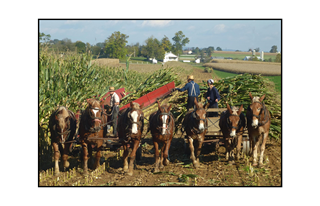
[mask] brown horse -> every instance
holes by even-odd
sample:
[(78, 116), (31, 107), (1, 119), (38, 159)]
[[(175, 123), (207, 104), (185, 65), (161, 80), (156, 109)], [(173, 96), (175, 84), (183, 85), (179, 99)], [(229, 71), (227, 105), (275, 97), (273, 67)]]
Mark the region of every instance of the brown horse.
[(234, 149), (236, 146), (236, 160), (240, 160), (240, 154), (242, 139), (242, 137), (246, 123), (244, 115), (242, 112), (243, 108), (242, 104), (239, 109), (239, 107), (234, 107), (230, 108), (230, 107), (227, 103), (227, 111), (222, 112), (221, 117), (219, 121), (219, 126), (223, 134), (226, 146), (226, 160), (232, 159), (231, 163), (233, 164), (234, 162)]
[[(142, 110), (143, 104), (141, 106), (137, 103), (131, 102), (130, 107), (123, 112), (121, 114), (119, 118), (118, 125), (118, 132), (119, 138), (122, 144), (124, 149), (123, 160), (123, 169), (128, 175), (132, 176), (133, 174), (134, 161), (136, 157), (136, 152), (140, 143), (141, 137), (143, 131), (144, 123), (144, 114)], [(128, 159), (130, 146), (132, 149), (130, 156), (130, 161), (128, 166)]]
[(157, 100), (158, 106), (158, 111), (155, 112), (150, 115), (149, 120), (149, 124), (148, 131), (151, 131), (155, 152), (155, 167), (154, 172), (159, 172), (159, 143), (163, 143), (161, 150), (160, 168), (162, 168), (167, 165), (169, 164), (168, 155), (169, 150), (173, 136), (173, 133), (175, 125), (175, 121), (173, 116), (170, 112), (171, 106), (165, 105), (160, 106), (160, 104)]
[(247, 124), (250, 142), (251, 148), (251, 156), (253, 156), (253, 166), (257, 166), (257, 149), (260, 142), (260, 153), (259, 166), (263, 166), (263, 158), (265, 147), (266, 142), (268, 137), (271, 121), (270, 116), (271, 118), (270, 113), (262, 102), (266, 96), (264, 95), (261, 97), (260, 98), (256, 96), (254, 98), (251, 93), (250, 91), (249, 95), (251, 99), (252, 103), (251, 104), (247, 109)]
[[(72, 142), (69, 142), (74, 139), (74, 135), (76, 131), (76, 119), (74, 113), (63, 106), (59, 106), (52, 114), (50, 117), (49, 122), (49, 127), (51, 135), (51, 146), (52, 144), (54, 150), (55, 168), (55, 175), (59, 175), (59, 163), (58, 165), (60, 155), (62, 156), (63, 164), (63, 168), (69, 167), (69, 162), (67, 161), (68, 157), (69, 150), (71, 146)], [(59, 152), (60, 150), (60, 154), (59, 156)]]
[(192, 159), (194, 167), (197, 168), (201, 165), (199, 163), (199, 158), (201, 151), (202, 146), (206, 132), (207, 131), (208, 123), (206, 115), (206, 111), (203, 107), (203, 104), (197, 102), (197, 101), (195, 97), (194, 101), (196, 108), (194, 111), (188, 111), (186, 115), (183, 122), (183, 126), (185, 129), (188, 139), (189, 147), (191, 152), (190, 157), (190, 159)]
[(93, 168), (95, 169), (99, 166), (100, 162), (101, 152), (101, 147), (103, 143), (103, 138), (105, 134), (104, 126), (106, 126), (107, 121), (107, 117), (104, 111), (103, 107), (103, 103), (98, 100), (94, 99), (87, 100), (88, 105), (81, 117), (79, 128), (80, 142), (82, 146), (83, 152), (83, 168), (85, 176), (88, 172), (88, 161), (89, 157), (92, 158), (92, 148), (97, 145), (97, 149), (95, 161)]

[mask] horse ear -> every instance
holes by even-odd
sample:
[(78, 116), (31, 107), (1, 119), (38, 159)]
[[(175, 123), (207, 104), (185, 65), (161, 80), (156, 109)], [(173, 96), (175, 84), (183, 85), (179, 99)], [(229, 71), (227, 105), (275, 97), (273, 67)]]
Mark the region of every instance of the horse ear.
[(170, 110), (172, 105), (170, 104), (168, 108), (169, 112)]
[(58, 120), (58, 118), (55, 114), (55, 119)]
[(133, 102), (131, 102), (130, 105), (130, 107), (133, 107)]
[(227, 104), (227, 110), (228, 110), (231, 115), (232, 113), (232, 111), (228, 103)]
[(194, 98), (194, 102), (197, 108), (199, 108), (198, 103), (196, 97)]
[(249, 96), (251, 99), (252, 102), (253, 97), (250, 91), (249, 93)]
[(162, 111), (161, 110), (161, 108), (160, 103), (157, 99), (158, 106), (158, 110)]
[(87, 103), (90, 103), (92, 100), (93, 99), (87, 99)]
[(242, 104), (239, 109), (238, 111), (238, 115), (239, 117), (243, 109), (243, 104)]
[(142, 109), (144, 105), (144, 104), (143, 102), (140, 106), (140, 109)]
[(265, 93), (262, 97), (260, 97), (259, 101), (262, 102), (265, 97)]

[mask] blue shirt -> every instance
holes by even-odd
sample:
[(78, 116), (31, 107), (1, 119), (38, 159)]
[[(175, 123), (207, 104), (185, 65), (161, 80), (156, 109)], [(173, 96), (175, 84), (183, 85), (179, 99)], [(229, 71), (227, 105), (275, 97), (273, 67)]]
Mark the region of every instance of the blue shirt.
[(188, 96), (192, 96), (197, 97), (201, 94), (200, 93), (199, 85), (193, 81), (188, 82), (183, 88), (180, 88), (182, 89), (177, 88), (178, 91), (182, 92), (186, 90), (188, 90)]
[(214, 86), (211, 90), (210, 88), (210, 86), (207, 91), (207, 93), (206, 97), (210, 97), (211, 98), (207, 101), (211, 104), (209, 105), (217, 103), (215, 101), (217, 98), (219, 102), (220, 98), (220, 96), (218, 91)]

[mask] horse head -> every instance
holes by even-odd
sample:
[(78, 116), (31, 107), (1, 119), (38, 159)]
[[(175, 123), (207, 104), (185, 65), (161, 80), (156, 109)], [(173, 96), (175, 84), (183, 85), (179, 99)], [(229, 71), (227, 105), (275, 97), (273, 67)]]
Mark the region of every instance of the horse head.
[(87, 101), (88, 105), (86, 109), (87, 115), (90, 117), (91, 121), (91, 126), (92, 124), (94, 128), (100, 128), (101, 126), (101, 122), (103, 114), (103, 102), (96, 99), (88, 99)]
[(198, 103), (196, 98), (195, 97), (194, 101), (196, 108), (192, 113), (193, 118), (196, 120), (198, 126), (198, 130), (200, 131), (201, 134), (205, 129), (205, 126), (207, 121), (206, 118), (206, 112), (204, 108), (203, 109), (203, 105), (202, 103)]
[(69, 113), (67, 108), (63, 106), (59, 106), (55, 113), (55, 118), (56, 122), (54, 128), (57, 134), (60, 143), (64, 143), (68, 136), (70, 132), (70, 118)]
[(128, 113), (128, 119), (129, 119), (132, 126), (131, 130), (132, 134), (138, 134), (138, 132), (141, 128), (143, 124), (144, 118), (142, 109), (144, 104), (140, 105), (138, 103), (132, 102), (131, 101), (130, 107), (130, 111)]
[[(257, 128), (261, 123), (262, 120), (265, 115), (266, 110), (264, 104), (261, 102), (264, 100), (265, 96), (265, 94), (261, 97), (260, 98), (256, 96), (253, 97), (251, 93), (252, 92), (249, 92), (249, 96), (250, 96), (252, 102), (251, 103), (250, 107), (249, 107), (252, 114), (252, 125), (250, 125), (254, 128)], [(262, 112), (264, 109), (264, 113)], [(260, 120), (260, 123), (259, 122)]]
[(171, 114), (170, 112), (171, 106), (170, 104), (169, 106), (165, 104), (165, 105), (160, 106), (159, 100), (158, 102), (157, 100), (158, 106), (158, 112), (160, 113), (159, 115), (159, 119), (161, 123), (162, 127), (161, 126), (162, 130), (161, 134), (164, 135), (165, 135), (167, 130), (168, 130), (168, 126), (170, 122)]
[(241, 128), (241, 120), (240, 115), (243, 109), (243, 105), (241, 105), (239, 109), (239, 107), (233, 107), (231, 108), (227, 102), (227, 111), (229, 114), (227, 118), (227, 127), (229, 128), (230, 132), (230, 137), (235, 137), (236, 135), (237, 130)]

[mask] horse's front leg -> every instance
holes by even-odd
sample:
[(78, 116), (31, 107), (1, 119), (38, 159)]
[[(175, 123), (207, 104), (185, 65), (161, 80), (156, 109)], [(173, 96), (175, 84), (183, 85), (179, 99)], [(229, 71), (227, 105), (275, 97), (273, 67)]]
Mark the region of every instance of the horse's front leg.
[(88, 174), (88, 147), (87, 143), (83, 142), (80, 144), (82, 145), (83, 155), (83, 174), (86, 175)]
[(133, 175), (134, 163), (136, 155), (136, 152), (140, 142), (140, 139), (133, 140), (134, 144), (133, 142), (133, 147), (132, 151), (130, 155), (129, 170), (128, 175), (131, 176)]
[(60, 156), (59, 147), (58, 143), (53, 142), (55, 143), (51, 144), (53, 145), (54, 152), (55, 168), (55, 175), (59, 175), (60, 171), (59, 173), (59, 158)]
[(164, 141), (161, 148), (160, 163), (160, 168), (161, 170), (164, 166), (163, 163), (164, 159), (164, 155), (165, 145), (166, 145)]
[(97, 146), (96, 158), (95, 161), (93, 169), (97, 169), (100, 165), (101, 152), (102, 142), (103, 141), (98, 141)]
[(154, 172), (159, 172), (159, 147), (158, 143), (155, 139), (155, 137), (153, 137), (153, 141), (155, 153), (154, 152), (155, 162), (155, 167)]
[(252, 154), (253, 160), (253, 165), (251, 166), (257, 166), (257, 151), (259, 144), (259, 136), (252, 136), (253, 147), (252, 152), (253, 156)]
[(240, 135), (236, 138), (238, 138), (237, 142), (236, 151), (236, 160), (239, 161), (240, 159), (240, 154), (242, 139), (242, 135)]
[(194, 147), (196, 147), (195, 152), (195, 160), (194, 165), (197, 169), (200, 165), (200, 161), (199, 159), (201, 152), (202, 145), (203, 143), (203, 138), (202, 140), (201, 136), (199, 136), (196, 142), (196, 146)]
[(67, 143), (65, 144), (64, 145), (62, 158), (63, 162), (63, 165), (64, 169), (69, 167), (70, 165), (70, 163), (68, 161), (69, 147), (70, 149), (71, 143)]
[(196, 160), (194, 152), (194, 148), (193, 141), (192, 137), (189, 136), (188, 138), (188, 142), (190, 150), (190, 158), (192, 161), (194, 166), (196, 167)]
[(260, 156), (259, 163), (259, 167), (263, 166), (263, 159), (265, 148), (266, 142), (268, 137), (268, 133), (264, 133), (261, 135), (263, 139), (262, 138), (262, 143), (260, 147)]
[(129, 148), (125, 142), (123, 145), (124, 152), (123, 155), (123, 171), (126, 172), (128, 171), (128, 160)]
[(171, 143), (171, 138), (169, 141), (168, 139), (165, 145), (165, 150), (163, 154), (164, 159), (163, 163), (166, 167), (169, 163), (168, 157), (169, 155), (169, 150)]

